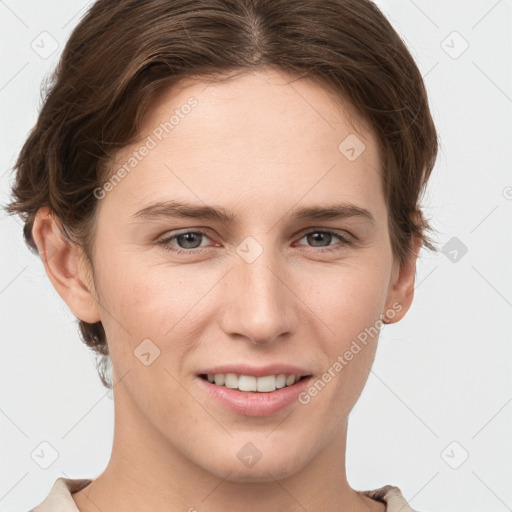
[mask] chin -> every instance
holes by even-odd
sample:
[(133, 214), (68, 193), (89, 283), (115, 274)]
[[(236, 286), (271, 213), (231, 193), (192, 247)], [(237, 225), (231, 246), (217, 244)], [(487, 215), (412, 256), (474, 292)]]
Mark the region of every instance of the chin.
[(286, 466), (281, 463), (270, 463), (264, 464), (261, 462), (251, 468), (241, 468), (239, 464), (227, 464), (220, 468), (216, 468), (213, 474), (227, 481), (237, 483), (260, 483), (271, 482), (291, 476), (299, 470), (300, 466), (294, 467)]
[(294, 449), (287, 442), (278, 447), (275, 443), (271, 443), (259, 441), (260, 450), (256, 446), (257, 440), (254, 444), (249, 441), (241, 443), (242, 448), (234, 449), (234, 443), (223, 453), (212, 454), (212, 458), (202, 463), (203, 468), (218, 477), (233, 482), (270, 482), (289, 477), (301, 470), (309, 461), (308, 453), (302, 443), (298, 443)]

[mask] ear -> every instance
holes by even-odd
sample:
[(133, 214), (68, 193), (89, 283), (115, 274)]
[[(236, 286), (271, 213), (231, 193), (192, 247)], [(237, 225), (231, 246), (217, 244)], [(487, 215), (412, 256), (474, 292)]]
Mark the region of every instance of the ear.
[(45, 207), (38, 210), (32, 228), (32, 235), (47, 274), (54, 287), (76, 317), (88, 323), (94, 323), (100, 321), (99, 308), (92, 280), (87, 275), (87, 268), (83, 251), (78, 247), (67, 240), (63, 233), (60, 221)]
[(420, 236), (415, 235), (411, 237), (410, 246), (411, 250), (409, 256), (401, 266), (398, 262), (394, 262), (392, 276), (390, 282), (383, 319), (384, 323), (391, 324), (400, 321), (405, 315), (409, 309), (412, 303), (414, 295), (415, 276), (417, 259), (422, 246), (422, 240)]

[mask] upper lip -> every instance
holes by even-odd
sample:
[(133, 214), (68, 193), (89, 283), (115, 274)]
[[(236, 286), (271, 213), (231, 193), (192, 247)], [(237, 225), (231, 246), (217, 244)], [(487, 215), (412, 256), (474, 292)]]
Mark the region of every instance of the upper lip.
[(311, 375), (311, 372), (303, 368), (294, 365), (277, 363), (264, 366), (257, 367), (244, 364), (231, 364), (217, 365), (213, 367), (206, 368), (198, 372), (199, 375), (204, 374), (225, 374), (230, 373), (238, 375), (246, 375), (258, 377), (283, 374), (289, 375), (293, 375), (301, 377)]

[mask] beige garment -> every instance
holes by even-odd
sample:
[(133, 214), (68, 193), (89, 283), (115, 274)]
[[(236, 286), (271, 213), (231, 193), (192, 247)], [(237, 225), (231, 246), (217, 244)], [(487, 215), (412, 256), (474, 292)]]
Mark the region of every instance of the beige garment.
[[(60, 477), (56, 480), (49, 494), (43, 502), (29, 512), (79, 512), (71, 495), (86, 487), (93, 480), (87, 479), (68, 479)], [(386, 512), (415, 512), (408, 504), (398, 487), (388, 485), (378, 489), (369, 491), (357, 491), (361, 494), (381, 502), (386, 503)]]

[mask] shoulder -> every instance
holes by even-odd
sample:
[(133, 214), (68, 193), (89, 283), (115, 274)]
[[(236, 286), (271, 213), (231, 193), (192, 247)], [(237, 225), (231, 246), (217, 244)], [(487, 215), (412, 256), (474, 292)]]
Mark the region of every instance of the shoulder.
[(357, 491), (366, 496), (386, 504), (386, 512), (418, 512), (411, 508), (398, 487), (390, 485), (385, 486), (377, 489), (366, 491)]
[(79, 512), (71, 495), (72, 494), (84, 488), (93, 481), (90, 479), (69, 479), (60, 477), (56, 480), (48, 496), (40, 504), (33, 508), (30, 512)]

